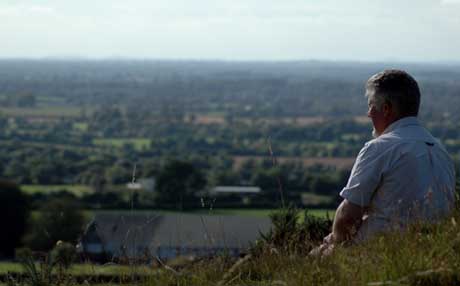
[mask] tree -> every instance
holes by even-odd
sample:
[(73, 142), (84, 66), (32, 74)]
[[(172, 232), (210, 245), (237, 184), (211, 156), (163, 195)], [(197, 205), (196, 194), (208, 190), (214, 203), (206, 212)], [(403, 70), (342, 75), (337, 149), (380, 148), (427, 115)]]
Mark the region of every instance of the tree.
[(312, 178), (310, 182), (310, 187), (309, 187), (311, 191), (317, 194), (324, 195), (333, 195), (337, 194), (341, 187), (344, 187), (339, 185), (337, 179), (329, 175), (319, 175), (312, 177)]
[(26, 198), (15, 183), (4, 181), (0, 181), (0, 201), (2, 205), (0, 208), (0, 223), (2, 228), (5, 232), (0, 237), (0, 257), (4, 256), (9, 257), (13, 256), (15, 248), (19, 246), (26, 227), (26, 222), (29, 214), (29, 210)]
[(124, 184), (131, 181), (132, 179), (132, 170), (126, 168), (120, 164), (116, 164), (106, 169), (105, 176), (106, 179), (112, 184)]
[(0, 114), (0, 129), (2, 132), (3, 134), (4, 130), (8, 127), (8, 118), (1, 113)]
[(225, 185), (229, 186), (234, 185), (239, 185), (241, 180), (238, 173), (235, 172), (231, 170), (222, 170), (213, 173), (211, 178), (213, 186), (214, 185)]
[(189, 207), (191, 202), (195, 199), (196, 192), (202, 190), (206, 184), (206, 180), (203, 174), (190, 163), (176, 160), (174, 160), (167, 163), (163, 169), (159, 173), (156, 182), (156, 187), (157, 193), (156, 202), (162, 206), (172, 206), (174, 205), (180, 209), (185, 207)]
[(52, 249), (58, 240), (75, 243), (83, 230), (84, 222), (84, 217), (78, 205), (72, 201), (67, 199), (55, 199), (43, 205), (39, 210), (39, 215), (32, 222), (30, 231), (25, 238), (25, 244), (32, 249), (37, 250), (42, 250), (46, 251)]

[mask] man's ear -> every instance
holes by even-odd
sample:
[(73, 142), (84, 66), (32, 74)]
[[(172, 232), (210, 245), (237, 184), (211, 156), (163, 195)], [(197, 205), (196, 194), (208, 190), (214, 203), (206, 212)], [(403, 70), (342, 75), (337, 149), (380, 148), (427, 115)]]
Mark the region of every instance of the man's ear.
[(382, 111), (384, 116), (387, 117), (391, 116), (393, 109), (392, 111), (392, 107), (391, 103), (387, 102), (383, 103), (382, 107)]

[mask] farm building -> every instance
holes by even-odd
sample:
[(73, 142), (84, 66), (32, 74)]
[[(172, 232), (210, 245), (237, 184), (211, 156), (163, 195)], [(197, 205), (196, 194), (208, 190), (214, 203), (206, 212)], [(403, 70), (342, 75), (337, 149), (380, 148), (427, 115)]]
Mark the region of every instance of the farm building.
[(155, 178), (145, 178), (137, 180), (137, 182), (131, 182), (126, 184), (126, 187), (130, 190), (142, 190), (150, 192), (154, 192), (155, 190)]
[(155, 257), (166, 260), (180, 256), (190, 256), (197, 257), (208, 256), (223, 253), (236, 256), (243, 252), (260, 236), (260, 232), (265, 233), (270, 229), (271, 225), (269, 218), (230, 216), (183, 214), (162, 214), (154, 215), (134, 214), (130, 215), (110, 214), (99, 214), (89, 223), (80, 241), (79, 248), (83, 255), (91, 259), (103, 261), (124, 258), (142, 258), (147, 259)]
[(224, 197), (228, 201), (234, 201), (239, 202), (245, 205), (249, 205), (251, 203), (251, 199), (254, 199), (257, 195), (261, 193), (261, 188), (256, 186), (216, 186), (210, 190), (210, 196), (215, 197)]
[(252, 186), (216, 186), (211, 190), (211, 194), (257, 194), (261, 192), (261, 191), (260, 187)]

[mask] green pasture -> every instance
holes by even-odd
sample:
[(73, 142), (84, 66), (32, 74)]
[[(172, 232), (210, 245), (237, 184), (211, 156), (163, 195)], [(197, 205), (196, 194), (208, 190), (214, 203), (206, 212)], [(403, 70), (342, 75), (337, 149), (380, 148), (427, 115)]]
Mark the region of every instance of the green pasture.
[(354, 140), (360, 140), (362, 137), (362, 135), (357, 133), (346, 133), (341, 136), (341, 140), (347, 141)]
[(0, 113), (1, 113), (7, 116), (18, 117), (78, 117), (81, 113), (81, 108), (77, 107), (65, 106), (42, 106), (44, 107), (23, 108), (11, 107), (5, 108), (7, 107), (0, 107)]
[(120, 148), (126, 145), (132, 145), (134, 149), (139, 151), (145, 148), (149, 148), (151, 143), (151, 139), (141, 138), (99, 138), (93, 140), (93, 144), (97, 146), (109, 146), (113, 147)]
[(84, 132), (88, 130), (88, 123), (82, 122), (78, 122), (73, 124), (73, 128), (76, 130)]
[(306, 192), (307, 193), (302, 193), (301, 198), (304, 205), (311, 205), (330, 204), (332, 203), (334, 199), (332, 196), (320, 195), (312, 193)]
[(66, 103), (66, 98), (53, 96), (47, 96), (41, 95), (37, 97), (38, 104), (39, 103), (43, 103), (43, 104), (47, 103), (58, 104), (62, 104), (62, 105)]
[[(0, 144), (3, 144), (20, 143), (22, 147), (32, 147), (51, 148), (55, 148), (63, 150), (69, 150), (83, 152), (89, 152), (89, 151), (94, 153), (95, 151), (100, 152), (102, 148), (98, 147), (85, 146), (66, 144), (53, 143), (45, 142), (34, 141), (16, 140), (0, 140)], [(98, 156), (94, 155), (90, 158), (98, 158), (96, 157)], [(27, 132), (30, 133), (34, 133), (32, 132)]]
[(50, 193), (54, 193), (62, 191), (66, 191), (72, 193), (77, 196), (81, 196), (85, 194), (93, 192), (92, 188), (88, 186), (84, 185), (21, 185), (21, 189), (26, 193), (30, 194), (39, 193), (49, 194)]
[(5, 274), (9, 272), (22, 272), (22, 267), (19, 263), (11, 262), (0, 262), (0, 274)]

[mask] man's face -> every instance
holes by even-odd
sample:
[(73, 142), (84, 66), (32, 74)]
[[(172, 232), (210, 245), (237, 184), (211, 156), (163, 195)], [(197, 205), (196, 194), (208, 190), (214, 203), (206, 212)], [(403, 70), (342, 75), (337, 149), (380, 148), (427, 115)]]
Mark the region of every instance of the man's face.
[(374, 138), (375, 138), (381, 135), (387, 126), (386, 121), (384, 114), (383, 107), (380, 111), (378, 108), (378, 105), (376, 101), (375, 95), (375, 91), (373, 90), (367, 90), (366, 92), (368, 100), (368, 109), (367, 116), (372, 119), (373, 126), (373, 130), (372, 134)]

